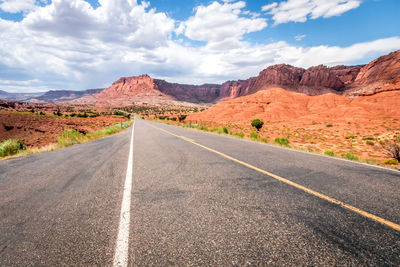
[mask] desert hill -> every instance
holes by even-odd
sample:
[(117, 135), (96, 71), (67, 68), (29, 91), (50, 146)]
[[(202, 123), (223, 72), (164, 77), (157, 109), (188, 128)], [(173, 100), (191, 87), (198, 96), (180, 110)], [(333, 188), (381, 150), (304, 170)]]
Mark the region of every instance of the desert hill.
[(301, 120), (314, 121), (356, 121), (360, 123), (366, 121), (388, 117), (400, 119), (400, 114), (398, 107), (400, 100), (400, 93), (391, 91), (379, 93), (371, 96), (361, 96), (357, 98), (351, 98), (334, 94), (328, 94), (316, 96), (309, 96), (305, 94), (292, 92), (279, 88), (270, 88), (272, 89), (262, 90), (250, 95), (241, 97), (231, 100), (218, 103), (207, 110), (200, 113), (192, 114), (187, 117), (187, 121), (215, 124), (248, 124), (253, 119), (257, 118), (267, 121)]
[(162, 80), (154, 79), (148, 75), (144, 75), (132, 77), (124, 77), (115, 82), (108, 88), (98, 94), (88, 95), (75, 101), (80, 103), (116, 106), (130, 105), (134, 103), (173, 104), (179, 104), (179, 102), (194, 103), (214, 103), (252, 94), (265, 89), (278, 87), (289, 91), (302, 93), (312, 96), (330, 93), (334, 94), (354, 97), (373, 94), (386, 91), (400, 90), (400, 49), (375, 60), (366, 65), (328, 67), (321, 65), (305, 69), (283, 64), (270, 66), (259, 73), (258, 77), (253, 77), (246, 80), (230, 81), (220, 84), (191, 85), (172, 83)]

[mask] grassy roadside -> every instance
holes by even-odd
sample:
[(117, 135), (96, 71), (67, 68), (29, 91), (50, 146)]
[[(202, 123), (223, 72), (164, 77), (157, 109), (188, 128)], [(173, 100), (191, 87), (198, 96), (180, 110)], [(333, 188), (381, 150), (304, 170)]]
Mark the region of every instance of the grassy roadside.
[(344, 159), (352, 161), (391, 168), (398, 170), (400, 170), (400, 164), (395, 160), (387, 160), (381, 161), (373, 159), (362, 159), (350, 152), (346, 153), (340, 153), (336, 154), (331, 150), (325, 150), (321, 152), (312, 151), (299, 147), (297, 147), (290, 143), (289, 139), (284, 137), (279, 138), (279, 137), (271, 141), (267, 138), (263, 137), (256, 131), (252, 131), (248, 136), (241, 132), (234, 132), (230, 130), (225, 126), (219, 127), (210, 127), (205, 125), (195, 124), (175, 123), (171, 123), (161, 120), (153, 120), (158, 122), (183, 128), (208, 132), (234, 137), (236, 138), (249, 140), (282, 147), (290, 148), (301, 151), (327, 156)]
[(57, 143), (52, 143), (42, 147), (37, 147), (25, 149), (25, 145), (18, 140), (14, 139), (9, 139), (4, 141), (0, 143), (0, 160), (28, 155), (30, 154), (46, 152), (55, 150), (67, 147), (72, 145), (86, 143), (95, 140), (100, 139), (119, 132), (127, 128), (133, 124), (133, 120), (123, 122), (119, 123), (115, 123), (114, 125), (105, 127), (104, 129), (91, 132), (84, 134), (77, 131), (73, 129), (68, 129), (63, 131), (58, 138)]

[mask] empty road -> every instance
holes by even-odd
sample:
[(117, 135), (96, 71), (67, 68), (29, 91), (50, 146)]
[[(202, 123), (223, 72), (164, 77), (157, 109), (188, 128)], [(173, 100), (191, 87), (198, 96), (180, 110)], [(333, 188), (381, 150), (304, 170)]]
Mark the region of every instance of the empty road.
[(400, 266), (400, 172), (223, 136), (136, 119), (134, 127), (110, 137), (56, 151), (0, 161), (0, 266), (125, 266), (182, 266), (305, 265)]

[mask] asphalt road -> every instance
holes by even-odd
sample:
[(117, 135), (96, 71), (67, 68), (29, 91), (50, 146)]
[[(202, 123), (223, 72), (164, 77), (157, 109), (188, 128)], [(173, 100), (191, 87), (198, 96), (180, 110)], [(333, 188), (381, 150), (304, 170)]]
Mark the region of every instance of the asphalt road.
[[(179, 128), (136, 119), (134, 130), (132, 182), (129, 234), (128, 261), (129, 266), (203, 265), (210, 266), (277, 265), (303, 265), (400, 266), (400, 231), (287, 184), (238, 162), (244, 162), (396, 224), (400, 224), (400, 172), (388, 170), (213, 134)], [(129, 151), (131, 131), (127, 130), (119, 134), (89, 143), (51, 152), (0, 161), (0, 266), (41, 266), (112, 265), (117, 236)], [(214, 152), (218, 152), (232, 157), (235, 161)]]

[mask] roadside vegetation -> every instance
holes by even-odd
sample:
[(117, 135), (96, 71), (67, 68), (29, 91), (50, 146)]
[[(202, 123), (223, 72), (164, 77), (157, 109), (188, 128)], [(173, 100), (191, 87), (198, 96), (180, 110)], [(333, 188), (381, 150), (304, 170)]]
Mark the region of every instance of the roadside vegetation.
[(196, 106), (192, 107), (182, 106), (162, 106), (140, 105), (133, 105), (125, 107), (117, 109), (120, 111), (136, 114), (143, 119), (147, 119), (177, 122), (183, 122), (189, 114), (203, 111), (208, 107), (204, 106)]
[(0, 157), (4, 157), (14, 155), (20, 152), (25, 150), (25, 144), (20, 141), (16, 139), (9, 139), (0, 143)]
[[(398, 157), (400, 152), (400, 141), (399, 137), (382, 139), (379, 134), (369, 135), (363, 135), (358, 132), (350, 133), (340, 136), (336, 132), (334, 136), (326, 134), (322, 127), (333, 128), (332, 132), (335, 132), (335, 124), (327, 122), (322, 123), (312, 122), (311, 125), (318, 129), (313, 133), (302, 128), (303, 133), (297, 130), (291, 130), (284, 126), (277, 134), (276, 127), (274, 127), (274, 133), (269, 133), (269, 129), (273, 128), (269, 124), (257, 119), (250, 121), (247, 127), (243, 125), (224, 125), (200, 124), (185, 120), (168, 121), (158, 118), (157, 121), (181, 127), (216, 133), (250, 140), (314, 153), (321, 154), (332, 157), (336, 157), (358, 162), (362, 162), (375, 165), (381, 165), (398, 168), (400, 166)], [(361, 145), (372, 147), (374, 153), (360, 150)], [(368, 156), (383, 155), (383, 149), (388, 157), (370, 158), (365, 158), (366, 153)], [(361, 127), (355, 124), (357, 130)], [(334, 146), (330, 145), (334, 139)], [(341, 143), (340, 138), (346, 141)], [(317, 135), (317, 133), (322, 133), (325, 135)], [(327, 142), (330, 137), (330, 143)]]
[(45, 146), (39, 148), (37, 147), (29, 148), (27, 149), (24, 143), (16, 139), (9, 139), (4, 141), (0, 143), (0, 158), (4, 158), (12, 156), (21, 156), (30, 154), (43, 152), (50, 151), (67, 147), (72, 145), (85, 143), (91, 141), (105, 137), (119, 132), (129, 127), (132, 123), (132, 121), (123, 121), (125, 122), (115, 123), (114, 125), (105, 127), (104, 129), (91, 132), (85, 134), (78, 131), (74, 129), (67, 129), (62, 132), (58, 138), (57, 143), (52, 143)]

